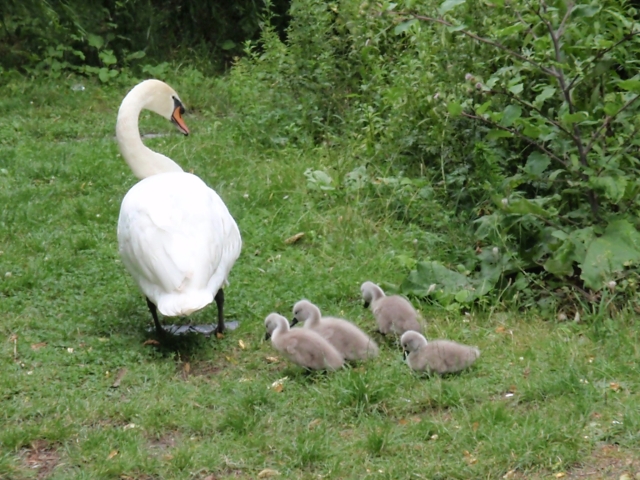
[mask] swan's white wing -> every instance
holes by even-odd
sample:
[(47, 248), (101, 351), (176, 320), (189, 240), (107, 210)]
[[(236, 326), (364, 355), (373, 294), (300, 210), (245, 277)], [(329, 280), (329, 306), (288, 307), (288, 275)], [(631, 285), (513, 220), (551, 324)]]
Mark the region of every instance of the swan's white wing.
[(224, 283), (241, 250), (241, 240), (238, 228), (220, 197), (197, 177), (186, 173), (167, 173), (152, 176), (136, 184), (126, 195), (121, 207), (118, 229), (119, 250), (124, 264), (145, 295), (155, 303), (163, 314), (169, 316), (186, 315), (211, 303), (216, 292)]

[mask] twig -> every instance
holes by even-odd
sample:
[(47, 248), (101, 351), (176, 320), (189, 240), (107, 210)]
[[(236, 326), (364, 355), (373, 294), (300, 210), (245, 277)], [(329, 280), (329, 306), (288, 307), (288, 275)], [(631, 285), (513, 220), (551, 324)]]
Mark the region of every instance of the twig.
[[(595, 55), (591, 61), (591, 65), (589, 70), (593, 69), (597, 65), (597, 61), (601, 58), (607, 53), (613, 50), (623, 43), (629, 40), (635, 36), (640, 34), (640, 32), (633, 31), (625, 35), (622, 39), (621, 39), (613, 45), (605, 49), (603, 49)], [(567, 88), (571, 91), (575, 86), (577, 81), (581, 78), (581, 74), (577, 74), (574, 78), (569, 84)], [(585, 72), (582, 73), (582, 79), (585, 75)]]
[(627, 101), (616, 113), (612, 115), (607, 117), (600, 127), (594, 132), (590, 141), (585, 150), (585, 154), (588, 154), (592, 148), (594, 144), (600, 136), (603, 130), (622, 112), (634, 103), (640, 96), (640, 95), (636, 95), (636, 96)]
[(508, 132), (517, 136), (521, 138), (530, 144), (538, 148), (544, 152), (551, 158), (557, 161), (561, 164), (566, 168), (568, 167), (568, 163), (553, 153), (545, 147), (537, 142), (531, 139), (517, 130), (508, 128), (498, 124), (481, 116), (470, 114), (462, 111), (461, 115), (468, 118), (481, 121), (491, 126)]

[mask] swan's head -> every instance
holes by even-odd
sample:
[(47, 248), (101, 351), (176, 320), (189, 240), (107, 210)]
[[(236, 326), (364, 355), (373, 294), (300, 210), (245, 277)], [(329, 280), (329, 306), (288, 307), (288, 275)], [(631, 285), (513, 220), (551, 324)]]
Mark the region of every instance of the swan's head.
[(265, 322), (266, 333), (265, 334), (265, 340), (269, 339), (277, 329), (282, 329), (280, 330), (285, 331), (289, 329), (289, 325), (286, 318), (276, 313), (271, 313), (266, 317)]
[(361, 286), (361, 291), (364, 302), (364, 307), (367, 308), (375, 300), (384, 296), (384, 293), (380, 287), (372, 282), (366, 280)]
[(162, 81), (151, 79), (142, 82), (132, 89), (128, 96), (132, 95), (141, 99), (142, 107), (152, 111), (173, 122), (184, 135), (189, 135), (189, 130), (183, 119), (185, 108), (177, 93), (168, 85)]
[(290, 324), (291, 328), (299, 322), (305, 322), (313, 317), (320, 318), (320, 312), (317, 306), (306, 300), (301, 300), (294, 305), (293, 310), (293, 318)]
[(427, 340), (423, 335), (418, 332), (414, 331), (406, 331), (402, 336), (400, 340), (401, 345), (404, 351), (409, 352), (415, 351), (427, 344)]

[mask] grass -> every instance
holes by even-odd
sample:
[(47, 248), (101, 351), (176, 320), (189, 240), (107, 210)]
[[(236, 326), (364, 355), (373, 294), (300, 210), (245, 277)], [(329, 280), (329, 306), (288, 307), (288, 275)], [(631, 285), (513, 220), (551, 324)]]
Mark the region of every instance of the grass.
[[(483, 353), (473, 368), (456, 376), (423, 378), (409, 372), (395, 343), (379, 338), (381, 358), (331, 374), (309, 374), (283, 361), (264, 339), (263, 317), (275, 310), (289, 317), (293, 303), (307, 297), (328, 314), (346, 316), (370, 332), (374, 326), (370, 313), (362, 308), (358, 286), (365, 280), (399, 283), (407, 273), (407, 259), (421, 258), (446, 240), (450, 232), (428, 232), (397, 218), (388, 199), (370, 192), (323, 191), (311, 189), (304, 174), (308, 168), (324, 170), (338, 180), (359, 165), (350, 152), (321, 147), (302, 151), (292, 146), (266, 148), (251, 139), (230, 105), (220, 114), (222, 91), (206, 92), (191, 83), (171, 82), (188, 106), (194, 97), (196, 110), (185, 119), (194, 134), (185, 140), (166, 121), (144, 114), (140, 129), (165, 135), (146, 142), (199, 175), (222, 195), (240, 226), (245, 243), (226, 292), (228, 318), (239, 320), (241, 326), (221, 339), (186, 338), (171, 348), (149, 345), (151, 320), (144, 300), (118, 260), (115, 230), (120, 201), (135, 180), (118, 154), (113, 134), (116, 110), (127, 89), (88, 83), (84, 92), (70, 90), (75, 80), (33, 81), (17, 78), (5, 84), (0, 121), (0, 410), (0, 477), (10, 479), (49, 478), (224, 479), (278, 475), (282, 478), (420, 478), (443, 479), (494, 478), (548, 478), (561, 473), (572, 479), (597, 474), (609, 478), (640, 471), (639, 335), (633, 318), (587, 318), (581, 323), (561, 323), (517, 312), (461, 315), (416, 302), (428, 320), (427, 337), (444, 337), (479, 346)], [(215, 320), (214, 306), (194, 315), (199, 322)], [(304, 231), (301, 240), (288, 244), (285, 239)], [(111, 387), (121, 373), (120, 387)]]

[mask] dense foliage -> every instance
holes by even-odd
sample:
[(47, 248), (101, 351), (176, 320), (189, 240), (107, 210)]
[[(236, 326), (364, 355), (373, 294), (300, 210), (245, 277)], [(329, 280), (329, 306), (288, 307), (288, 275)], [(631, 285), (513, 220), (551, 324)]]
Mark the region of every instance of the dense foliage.
[(274, 23), (281, 33), (285, 30), (289, 0), (269, 2), (258, 1), (194, 0), (185, 1), (169, 0), (101, 0), (97, 2), (87, 2), (75, 0), (5, 0), (0, 5), (0, 67), (27, 70), (45, 70), (56, 76), (64, 71), (73, 70), (87, 74), (98, 74), (103, 82), (115, 78), (124, 67), (130, 66), (145, 56), (157, 60), (182, 60), (187, 53), (192, 63), (194, 51), (205, 68), (212, 70), (220, 69), (242, 50), (243, 42), (258, 37), (260, 30), (259, 22), (264, 11), (269, 10)]
[[(428, 232), (444, 234), (427, 257), (421, 259), (402, 287), (405, 292), (430, 297), (453, 309), (470, 304), (488, 295), (525, 306), (557, 307), (557, 303), (594, 302), (607, 307), (619, 293), (634, 294), (637, 284), (635, 265), (640, 259), (640, 235), (636, 229), (638, 206), (638, 119), (640, 79), (636, 77), (640, 27), (633, 7), (615, 2), (410, 1), (382, 5), (346, 1), (332, 4), (310, 0), (293, 2), (288, 43), (284, 43), (267, 27), (259, 50), (251, 51), (231, 74), (240, 90), (251, 84), (255, 96), (245, 109), (247, 117), (263, 124), (267, 142), (305, 141), (351, 148), (363, 162), (341, 185), (345, 191), (355, 188), (373, 190), (397, 205), (397, 213)], [(326, 172), (308, 172), (313, 184), (320, 182), (333, 189)], [(452, 241), (447, 237), (453, 217), (464, 226)], [(384, 165), (394, 164), (393, 176)]]
[[(208, 45), (215, 52), (237, 53), (243, 42), (244, 54), (216, 87), (226, 93), (219, 106), (243, 118), (239, 140), (275, 149), (294, 144), (303, 148), (346, 149), (354, 160), (354, 167), (342, 180), (326, 169), (308, 168), (305, 179), (311, 194), (328, 203), (342, 195), (355, 199), (369, 215), (393, 215), (403, 220), (416, 239), (416, 257), (402, 260), (411, 272), (400, 288), (407, 293), (422, 296), (454, 309), (497, 299), (523, 307), (538, 306), (553, 310), (580, 302), (602, 309), (633, 299), (638, 283), (636, 265), (640, 262), (638, 155), (640, 78), (637, 74), (640, 29), (634, 4), (615, 1), (406, 0), (396, 3), (302, 0), (277, 4), (237, 3), (226, 6), (211, 2), (103, 2), (102, 17), (87, 17), (79, 5), (30, 0), (31, 13), (27, 14), (27, 4), (11, 2), (5, 8), (0, 46), (16, 58), (23, 54), (51, 74), (70, 69), (111, 81), (130, 62), (151, 51), (163, 60), (181, 48)], [(154, 65), (145, 58), (144, 73), (162, 77), (170, 66)], [(206, 60), (196, 49), (194, 60)]]

